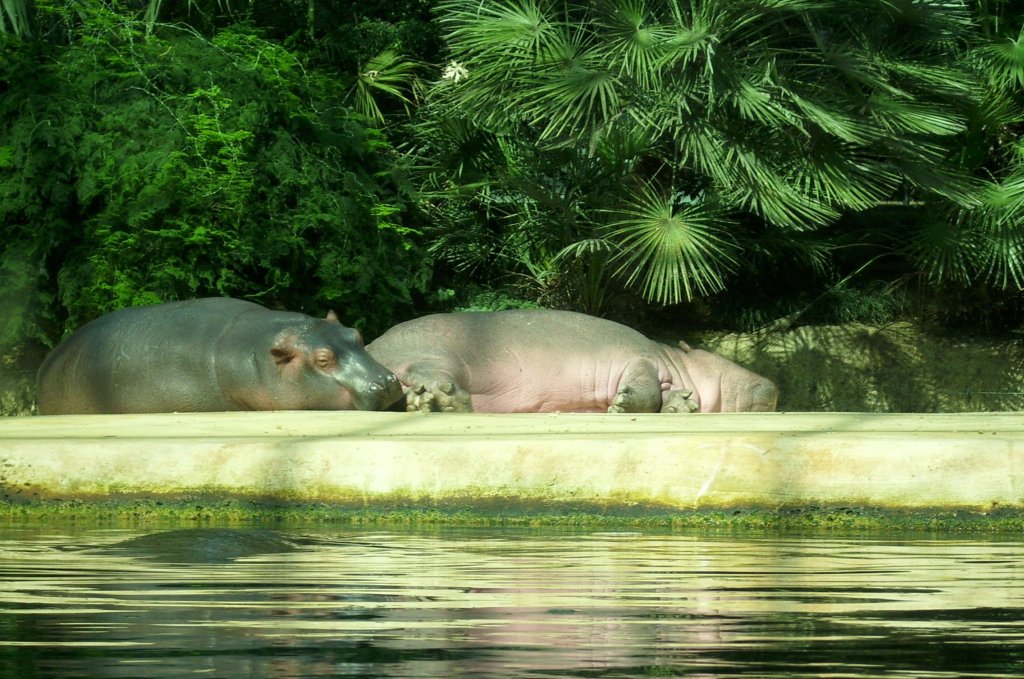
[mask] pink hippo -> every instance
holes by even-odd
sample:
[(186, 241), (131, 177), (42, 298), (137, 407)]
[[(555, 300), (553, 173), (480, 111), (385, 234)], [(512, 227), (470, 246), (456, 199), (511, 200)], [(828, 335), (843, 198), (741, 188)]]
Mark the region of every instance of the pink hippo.
[(372, 358), (396, 374), (406, 387), (406, 410), (507, 413), (528, 412), (715, 412), (774, 411), (778, 390), (771, 381), (713, 353), (690, 348), (681, 342), (677, 348), (653, 341), (633, 329), (611, 321), (574, 312), (537, 309), (435, 314), (396, 325), (365, 348)]

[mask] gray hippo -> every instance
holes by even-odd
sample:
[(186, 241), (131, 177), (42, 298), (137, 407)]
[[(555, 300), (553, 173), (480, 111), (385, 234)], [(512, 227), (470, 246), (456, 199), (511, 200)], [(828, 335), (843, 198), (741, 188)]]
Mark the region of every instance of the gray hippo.
[(550, 412), (688, 412), (773, 411), (777, 400), (777, 387), (769, 380), (709, 351), (663, 345), (622, 324), (574, 312), (547, 310), (508, 310), (431, 315), (396, 325), (366, 347), (372, 357), (395, 372), (407, 387), (406, 406), (409, 411)]
[(223, 528), (203, 527), (171, 530), (148, 534), (128, 539), (100, 548), (99, 552), (125, 555), (172, 564), (210, 564), (231, 562), (239, 558), (267, 554), (276, 554), (297, 551), (303, 541), (291, 539), (276, 531), (256, 528)]
[(241, 410), (340, 409), (383, 410), (402, 398), (402, 388), (395, 375), (367, 355), (358, 331), (341, 325), (332, 311), (324, 320), (293, 312), (273, 311), (252, 302), (227, 298), (209, 298), (121, 309), (83, 325), (46, 357), (38, 372), (37, 399), (40, 414), (99, 413), (133, 413)]

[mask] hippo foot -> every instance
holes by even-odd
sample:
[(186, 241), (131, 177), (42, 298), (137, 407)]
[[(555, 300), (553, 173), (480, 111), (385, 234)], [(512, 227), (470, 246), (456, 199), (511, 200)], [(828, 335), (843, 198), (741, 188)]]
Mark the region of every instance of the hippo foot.
[(698, 403), (692, 398), (693, 391), (681, 389), (668, 392), (664, 398), (661, 410), (662, 413), (676, 413), (687, 414), (699, 411), (700, 407)]
[(628, 387), (621, 387), (617, 393), (612, 403), (607, 409), (607, 413), (620, 413), (629, 412), (629, 406), (631, 399), (632, 390)]
[(406, 394), (406, 409), (410, 412), (472, 412), (469, 393), (452, 382), (437, 382), (429, 384), (414, 384)]
[(657, 405), (651, 400), (658, 395), (647, 388), (624, 385), (619, 388), (612, 403), (606, 411), (610, 413), (656, 412)]

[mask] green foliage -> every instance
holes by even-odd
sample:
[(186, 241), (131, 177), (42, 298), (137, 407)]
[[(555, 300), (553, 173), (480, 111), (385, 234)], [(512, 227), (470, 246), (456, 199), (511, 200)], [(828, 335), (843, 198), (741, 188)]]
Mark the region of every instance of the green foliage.
[(724, 273), (736, 264), (732, 254), (733, 246), (723, 228), (727, 222), (703, 201), (679, 201), (661, 196), (653, 189), (647, 189), (638, 203), (623, 209), (625, 219), (609, 224), (608, 239), (617, 244), (611, 263), (619, 263), (618, 274), (627, 279), (627, 285), (643, 280), (642, 292), (646, 298), (673, 304), (724, 290)]
[(510, 309), (520, 309), (541, 308), (536, 302), (515, 297), (499, 292), (485, 290), (477, 292), (471, 296), (467, 304), (455, 307), (454, 311), (494, 311)]
[(1021, 136), (1024, 131), (1024, 6), (1010, 12), (1011, 3), (979, 3), (977, 19), (981, 29), (958, 55), (976, 74), (976, 80), (984, 86), (983, 97), (969, 117), (966, 129), (959, 137), (956, 157), (962, 171), (976, 179), (978, 202), (969, 205), (939, 199), (926, 206), (921, 218), (905, 239), (904, 251), (927, 281), (941, 289), (951, 285), (977, 289), (983, 295), (988, 295), (988, 288), (1021, 293), (1024, 289), (1024, 143)]
[(977, 47), (974, 52), (974, 57), (987, 74), (991, 83), (1002, 89), (1017, 87), (1024, 88), (1024, 25), (1016, 37), (997, 37)]
[(23, 34), (27, 35), (31, 33), (30, 26), (27, 3), (25, 0), (0, 0), (0, 33), (5, 33), (9, 31), (15, 34)]
[(0, 57), (0, 88), (8, 89), (0, 104), (0, 238), (5, 244), (3, 267), (13, 255), (36, 279), (19, 285), (34, 292), (45, 333), (51, 340), (89, 318), (124, 305), (208, 295), (241, 296), (274, 306), (320, 314), (333, 307), (345, 321), (377, 333), (410, 307), (413, 295), (425, 290), (430, 271), (415, 245), (416, 229), (407, 224), (411, 206), (397, 169), (398, 157), (388, 141), (348, 107), (345, 84), (303, 64), (296, 55), (240, 25), (221, 29), (208, 39), (183, 26), (148, 25), (107, 6), (55, 7), (47, 19), (67, 29), (68, 45), (37, 45), (44, 58), (8, 46), (9, 62)]
[[(319, 314), (330, 306), (371, 333), (413, 313), (412, 306), (502, 308), (526, 300), (596, 313), (636, 311), (636, 296), (678, 312), (759, 328), (781, 318), (828, 322), (893, 318), (926, 307), (944, 318), (1000, 314), (1020, 324), (1024, 293), (1024, 5), (1014, 0), (637, 0), (565, 3), (546, 0), (289, 0), (281, 2), (0, 0), (0, 303), (17, 310), (0, 321), (0, 338), (39, 337), (50, 343), (66, 329), (116, 306), (206, 294), (229, 294)], [(430, 271), (443, 289), (427, 290)]]
[[(748, 272), (735, 263), (766, 247), (760, 236), (768, 230), (777, 236), (767, 259), (783, 260), (798, 252), (799, 232), (823, 228), (846, 212), (868, 209), (908, 189), (925, 200), (940, 195), (962, 210), (981, 205), (981, 190), (950, 160), (954, 140), (968, 129), (966, 111), (976, 103), (976, 74), (950, 56), (967, 50), (971, 18), (964, 3), (951, 0), (908, 2), (812, 0), (652, 2), (647, 0), (553, 3), (542, 0), (447, 0), (438, 13), (447, 34), (453, 60), (433, 90), (418, 130), (434, 168), (433, 185), (445, 199), (462, 201), (461, 222), (433, 232), (435, 252), (453, 259), (469, 252), (489, 252), (493, 262), (501, 261), (510, 243), (530, 242), (529, 261), (546, 261), (545, 252), (560, 253), (549, 279), (581, 287), (570, 296), (586, 297), (585, 283), (633, 287), (651, 302), (671, 304), (717, 293)], [(607, 275), (570, 276), (567, 267), (582, 261)], [(475, 247), (467, 243), (466, 232), (478, 234)], [(529, 270), (520, 253), (518, 270)]]
[(443, 48), (431, 11), (437, 0), (363, 0), (357, 3), (346, 0), (192, 0), (172, 3), (148, 0), (146, 16), (163, 22), (186, 24), (205, 35), (212, 35), (224, 27), (241, 24), (253, 27), (265, 38), (284, 45), (294, 52), (303, 54), (308, 64), (323, 68), (350, 86), (366, 61), (385, 51), (403, 55), (414, 63), (439, 61), (438, 54)]
[(411, 103), (409, 93), (415, 85), (415, 72), (416, 66), (413, 62), (405, 60), (390, 50), (386, 50), (373, 57), (359, 70), (355, 87), (355, 107), (358, 112), (380, 124), (385, 123), (385, 117), (377, 101), (378, 97), (382, 95), (391, 97), (407, 104)]

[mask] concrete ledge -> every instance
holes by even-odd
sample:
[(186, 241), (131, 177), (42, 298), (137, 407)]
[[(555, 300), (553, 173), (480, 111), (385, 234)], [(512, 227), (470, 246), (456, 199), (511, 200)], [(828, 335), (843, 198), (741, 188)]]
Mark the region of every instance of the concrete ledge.
[(772, 413), (679, 416), (579, 414), (471, 415), (340, 412), (249, 412), (239, 413), (32, 417), (0, 419), (0, 499), (5, 507), (75, 501), (110, 502), (141, 499), (174, 502), (213, 498), (252, 502), (317, 503), (359, 508), (409, 507), (534, 512), (541, 508), (611, 512), (644, 509), (665, 513), (699, 510), (769, 509), (800, 506), (985, 512), (1024, 509), (1024, 415), (1017, 413), (949, 414)]

